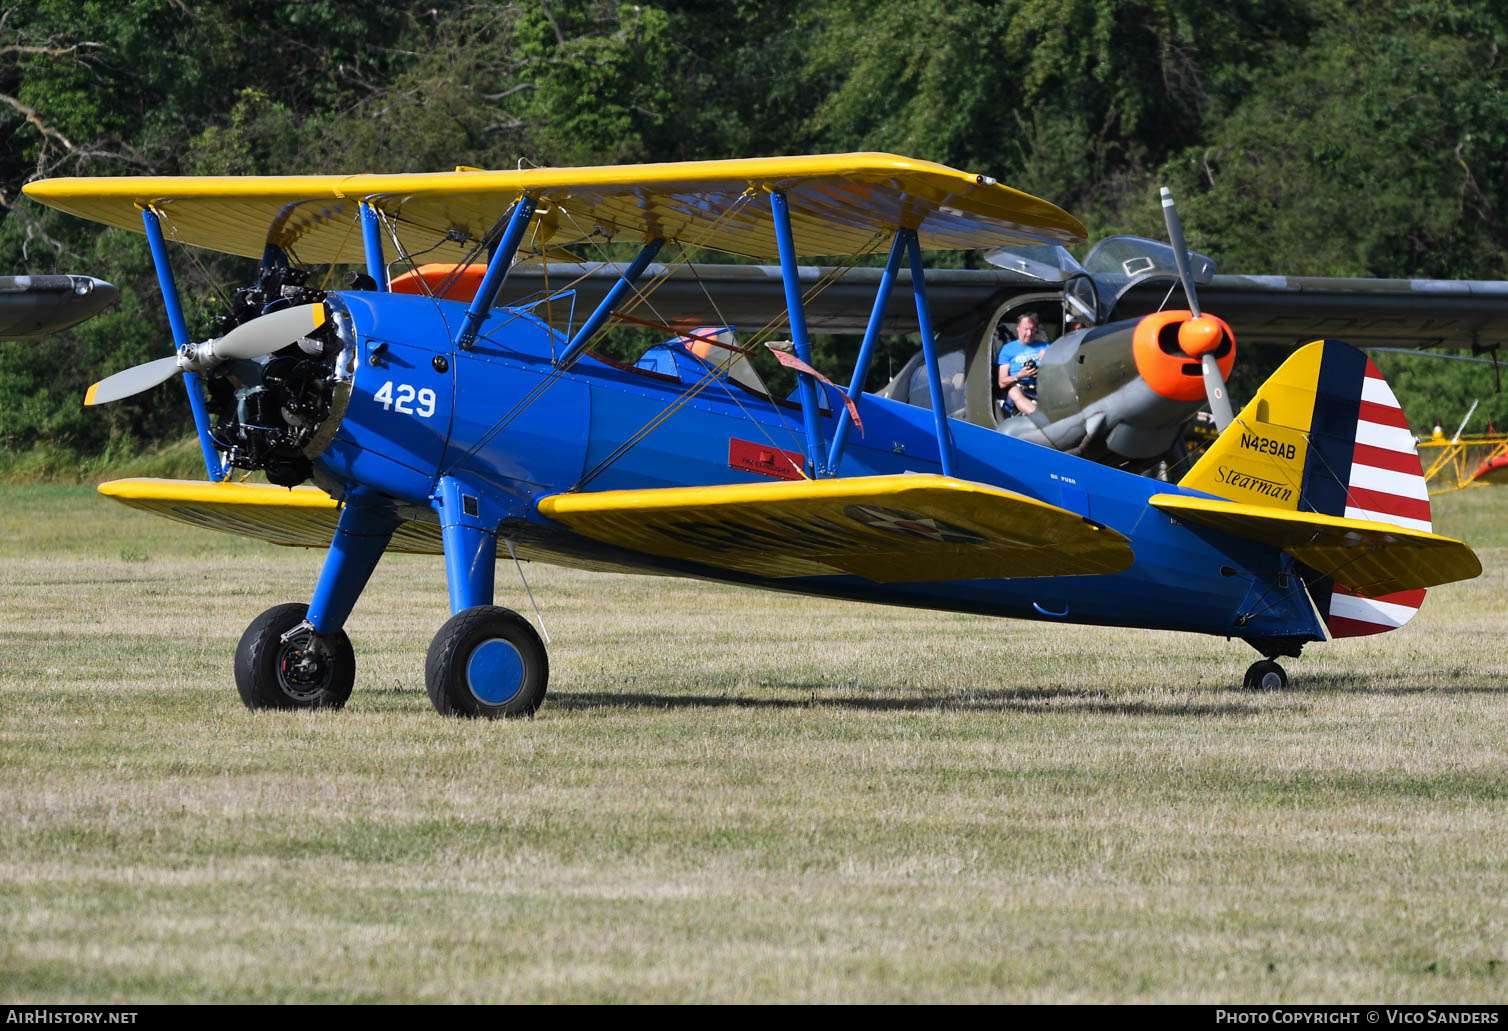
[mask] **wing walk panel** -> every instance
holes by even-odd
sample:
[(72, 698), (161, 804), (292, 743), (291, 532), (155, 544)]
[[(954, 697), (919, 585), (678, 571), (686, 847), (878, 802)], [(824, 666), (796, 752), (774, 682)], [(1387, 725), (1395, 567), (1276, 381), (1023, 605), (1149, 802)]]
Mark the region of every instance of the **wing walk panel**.
[(1001, 489), (938, 476), (918, 474), (772, 483), (551, 495), (539, 501), (538, 512), (583, 536), (628, 550), (764, 577), (783, 578), (848, 574), (881, 583), (1113, 574), (1129, 568), (1135, 558), (1125, 536), (1066, 510)]
[(1482, 567), (1474, 552), (1461, 541), (1428, 532), (1383, 523), (1307, 512), (1292, 512), (1207, 498), (1162, 494), (1151, 497), (1150, 504), (1183, 519), (1278, 548), (1359, 595), (1372, 598), (1477, 577)]

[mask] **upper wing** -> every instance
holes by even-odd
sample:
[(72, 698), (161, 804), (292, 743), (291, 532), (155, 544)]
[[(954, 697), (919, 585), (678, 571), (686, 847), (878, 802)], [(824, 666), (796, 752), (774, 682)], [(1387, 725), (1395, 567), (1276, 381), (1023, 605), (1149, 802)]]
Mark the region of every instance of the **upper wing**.
[(1476, 577), (1483, 569), (1473, 550), (1460, 541), (1428, 532), (1395, 526), (1387, 523), (1338, 517), (1309, 512), (1293, 512), (1208, 498), (1161, 494), (1151, 497), (1150, 504), (1181, 518), (1276, 547), (1349, 589), (1370, 598)]
[(883, 583), (1106, 574), (1124, 571), (1135, 559), (1127, 539), (1116, 531), (1066, 510), (1006, 490), (934, 475), (911, 474), (802, 481), (549, 495), (538, 502), (538, 512), (584, 536), (623, 549), (748, 574), (779, 578), (848, 574)]
[(916, 229), (926, 249), (969, 249), (1009, 242), (1074, 242), (1085, 237), (1084, 226), (1053, 204), (998, 184), (988, 177), (889, 154), (853, 154), (593, 167), (352, 176), (62, 178), (29, 183), (24, 190), (31, 198), (91, 220), (141, 232), (140, 209), (149, 206), (163, 215), (170, 240), (258, 258), (268, 243), (293, 250), (302, 262), (361, 261), (363, 240), (356, 228), (358, 202), (368, 201), (391, 219), (404, 248), (431, 261), (463, 260), (515, 197), (527, 193), (540, 203), (526, 241), (536, 247), (624, 233), (632, 242), (653, 237), (759, 258), (777, 256), (768, 192), (781, 189), (788, 197), (796, 246), (802, 254), (854, 254), (898, 227)]

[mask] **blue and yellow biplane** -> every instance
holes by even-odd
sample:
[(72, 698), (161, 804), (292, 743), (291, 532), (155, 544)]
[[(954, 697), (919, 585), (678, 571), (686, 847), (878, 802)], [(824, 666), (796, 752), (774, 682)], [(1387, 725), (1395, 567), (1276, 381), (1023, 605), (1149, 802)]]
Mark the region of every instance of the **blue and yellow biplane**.
[[(1060, 208), (981, 176), (890, 154), (855, 154), (612, 167), (310, 177), (57, 179), (27, 185), (31, 198), (106, 224), (147, 233), (178, 351), (94, 384), (85, 403), (107, 403), (183, 375), (211, 482), (120, 480), (100, 487), (117, 500), (170, 518), (288, 545), (329, 547), (309, 604), (280, 604), (251, 622), (235, 654), (236, 687), (251, 708), (340, 707), (355, 685), (354, 651), (342, 628), (385, 549), (444, 554), (452, 615), (430, 645), (425, 682), (441, 713), (505, 718), (533, 713), (545, 697), (549, 666), (543, 644), (526, 619), (493, 603), (498, 554), (590, 568), (685, 576), (831, 597), (1055, 622), (1160, 628), (1244, 639), (1264, 657), (1246, 671), (1246, 687), (1282, 687), (1287, 677), (1276, 661), (1313, 641), (1396, 629), (1416, 612), (1428, 587), (1478, 575), (1481, 565), (1466, 544), (1433, 533), (1419, 458), (1393, 395), (1366, 355), (1337, 340), (1315, 340), (1285, 362), (1177, 486), (1150, 480), (949, 418), (943, 406), (921, 251), (1078, 241), (1084, 228)], [(779, 261), (786, 299), (778, 361), (798, 372), (793, 398), (772, 397), (747, 362), (761, 335), (739, 344), (719, 328), (677, 334), (632, 367), (594, 354), (590, 345), (611, 325), (655, 321), (633, 314), (653, 291), (643, 273), (667, 245)], [(800, 258), (880, 252), (889, 253), (849, 388), (836, 387), (811, 366)], [(595, 308), (565, 333), (540, 308), (568, 303), (565, 291), (502, 307), (494, 304), (511, 267), (610, 240), (640, 248)], [(165, 246), (174, 241), (261, 259), (261, 270), (206, 342), (190, 340)], [(934, 404), (927, 410), (862, 392), (886, 304), (903, 265), (907, 266)], [(1189, 311), (1158, 317), (1150, 344), (1195, 365), (1229, 343), (1229, 328), (1201, 311), (1188, 277)], [(462, 300), (443, 282), (392, 291), (390, 265), (422, 260), (478, 269)], [(365, 264), (340, 291), (313, 285), (311, 267)], [(264, 470), (271, 484), (228, 483), (231, 469)]]

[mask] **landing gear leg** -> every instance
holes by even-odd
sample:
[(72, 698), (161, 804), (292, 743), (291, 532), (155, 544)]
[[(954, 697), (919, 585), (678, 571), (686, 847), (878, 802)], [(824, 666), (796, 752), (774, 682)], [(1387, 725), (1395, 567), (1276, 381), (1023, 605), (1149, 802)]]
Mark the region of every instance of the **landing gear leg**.
[(341, 708), (353, 691), (355, 668), (354, 651), (342, 627), (400, 520), (385, 502), (354, 490), (341, 511), (331, 546), (310, 604), (283, 604), (265, 612), (250, 624), (237, 649), (235, 671), (238, 693), (248, 708)]
[(1284, 689), (1288, 683), (1287, 675), (1282, 666), (1270, 659), (1263, 659), (1252, 664), (1246, 672), (1243, 682), (1243, 689), (1267, 691)]
[(443, 715), (496, 718), (530, 717), (544, 700), (548, 681), (548, 662), (545, 647), (531, 625), (518, 613), (493, 605), (498, 521), (487, 496), (448, 476), (440, 479), (438, 498), (452, 616), (434, 637), (426, 660), (426, 686), (435, 709)]

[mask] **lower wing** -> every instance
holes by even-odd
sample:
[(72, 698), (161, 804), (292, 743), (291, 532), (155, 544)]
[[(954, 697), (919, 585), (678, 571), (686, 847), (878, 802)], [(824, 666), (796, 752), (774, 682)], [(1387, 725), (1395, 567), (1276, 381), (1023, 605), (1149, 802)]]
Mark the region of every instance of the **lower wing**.
[[(539, 513), (574, 534), (627, 552), (771, 578), (852, 574), (881, 583), (1112, 574), (1128, 568), (1135, 559), (1127, 539), (1118, 532), (1062, 508), (994, 487), (932, 475), (907, 475), (550, 495), (538, 500)], [(102, 484), (99, 491), (127, 505), (194, 525), (288, 546), (325, 547), (331, 540), (338, 512), (336, 502), (317, 488), (130, 478)], [(438, 524), (408, 519), (396, 531), (389, 550), (426, 554), (443, 552)], [(592, 560), (551, 548), (549, 539), (521, 544), (518, 556), (590, 568), (633, 568), (624, 562)]]
[(881, 583), (1112, 574), (1128, 568), (1135, 559), (1126, 537), (1070, 511), (1007, 490), (935, 475), (902, 475), (550, 495), (538, 501), (538, 512), (581, 535), (618, 548), (768, 578), (850, 575)]

